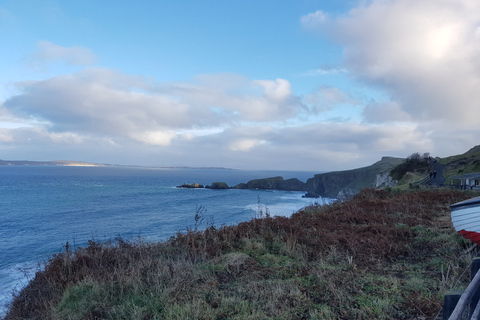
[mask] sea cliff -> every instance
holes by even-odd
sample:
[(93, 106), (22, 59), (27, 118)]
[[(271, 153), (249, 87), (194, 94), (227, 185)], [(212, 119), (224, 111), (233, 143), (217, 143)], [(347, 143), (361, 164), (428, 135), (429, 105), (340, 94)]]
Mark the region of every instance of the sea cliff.
[(295, 178), (284, 180), (281, 176), (252, 180), (232, 187), (238, 189), (268, 189), (291, 191), (305, 191), (325, 197), (344, 199), (350, 197), (366, 187), (375, 188), (391, 186), (395, 185), (396, 181), (392, 180), (389, 174), (393, 168), (405, 160), (401, 158), (388, 157), (384, 157), (380, 160), (370, 166), (351, 170), (338, 171), (316, 174), (305, 183)]
[[(342, 195), (352, 195), (367, 187), (376, 188), (383, 186), (387, 186), (383, 180), (380, 180), (382, 185), (378, 185), (379, 181), (378, 176), (388, 175), (391, 169), (404, 161), (402, 158), (384, 157), (381, 160), (369, 166), (351, 170), (328, 172), (315, 175), (314, 177), (307, 180), (306, 185), (307, 190), (318, 194), (327, 197), (337, 198)], [(394, 184), (392, 180), (390, 184)]]

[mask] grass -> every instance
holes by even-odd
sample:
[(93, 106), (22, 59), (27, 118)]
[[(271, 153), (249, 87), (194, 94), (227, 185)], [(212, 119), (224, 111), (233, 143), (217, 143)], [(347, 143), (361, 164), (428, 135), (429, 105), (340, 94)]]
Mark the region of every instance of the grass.
[(422, 172), (408, 172), (403, 175), (403, 176), (398, 182), (397, 187), (398, 185), (397, 189), (401, 189), (404, 190), (408, 189), (410, 184), (413, 183), (417, 182), (423, 179), (429, 175)]
[(445, 165), (443, 172), (443, 176), (446, 178), (445, 185), (449, 185), (452, 181), (452, 177), (465, 174), (479, 172), (480, 170), (480, 147), (476, 146), (464, 154), (452, 156), (444, 158), (439, 158), (438, 162)]
[(217, 228), (210, 226), (201, 232), (197, 228), (176, 235), (166, 242), (155, 243), (139, 240), (129, 242), (121, 239), (106, 243), (91, 242), (86, 248), (77, 248), (52, 257), (46, 265), (22, 291), (17, 293), (4, 320), (21, 319), (408, 319), (420, 317), (433, 320), (440, 312), (445, 290), (463, 288), (469, 280), (469, 264), (475, 252), (465, 253), (469, 244), (452, 229), (449, 216), (449, 204), (469, 198), (474, 194), (445, 190), (430, 190), (403, 192), (390, 192), (365, 189), (348, 202), (309, 206), (288, 218), (268, 216), (231, 226)]

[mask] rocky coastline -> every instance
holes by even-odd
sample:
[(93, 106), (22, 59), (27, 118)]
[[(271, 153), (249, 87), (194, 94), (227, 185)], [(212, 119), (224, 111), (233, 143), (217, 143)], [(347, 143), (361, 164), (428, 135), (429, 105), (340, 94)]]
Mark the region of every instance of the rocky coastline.
[(220, 190), (227, 189), (248, 189), (271, 190), (294, 191), (301, 191), (307, 193), (302, 197), (309, 198), (314, 198), (325, 197), (343, 200), (351, 197), (366, 187), (375, 188), (388, 186), (396, 182), (378, 178), (390, 175), (389, 171), (405, 159), (389, 157), (383, 157), (381, 160), (370, 166), (351, 170), (322, 173), (318, 174), (304, 182), (296, 178), (286, 179), (280, 176), (251, 180), (245, 183), (241, 183), (234, 186), (230, 187), (224, 182), (214, 182), (210, 185), (203, 186), (197, 183), (190, 184), (186, 183), (176, 188), (204, 188)]
[[(328, 172), (324, 173), (319, 173), (308, 179), (305, 183), (295, 178), (285, 180), (283, 177), (279, 176), (253, 180), (230, 187), (224, 182), (215, 182), (210, 185), (205, 186), (197, 184), (186, 184), (177, 187), (182, 188), (236, 189), (250, 189), (271, 190), (294, 191), (302, 191), (307, 193), (302, 197), (310, 198), (325, 197), (337, 199), (341, 201), (349, 199), (365, 188), (386, 188), (409, 184), (402, 179), (392, 174), (393, 170), (405, 164), (406, 159), (393, 157), (382, 157), (382, 159), (369, 166), (350, 170)], [(436, 166), (440, 165), (437, 161), (441, 162), (443, 172), (439, 172), (442, 180), (451, 183), (451, 179), (456, 175), (475, 172), (480, 172), (480, 146), (477, 146), (463, 154), (449, 157), (444, 159), (439, 158), (435, 160)], [(425, 173), (423, 171), (417, 174), (419, 178)], [(431, 179), (434, 183), (438, 180)]]
[(205, 186), (201, 184), (197, 183), (185, 183), (182, 185), (176, 187), (178, 188), (203, 188), (220, 190), (223, 189), (252, 189), (271, 190), (294, 191), (307, 191), (305, 183), (295, 178), (284, 180), (284, 178), (280, 176), (268, 178), (251, 180), (246, 183), (241, 183), (230, 188), (225, 182), (214, 182), (210, 185)]

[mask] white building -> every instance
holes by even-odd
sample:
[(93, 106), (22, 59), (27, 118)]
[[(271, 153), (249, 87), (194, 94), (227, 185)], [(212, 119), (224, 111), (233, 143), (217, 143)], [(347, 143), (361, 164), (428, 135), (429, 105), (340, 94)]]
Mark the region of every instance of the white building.
[(480, 172), (475, 172), (477, 173), (471, 173), (453, 177), (452, 180), (452, 186), (457, 186), (463, 189), (480, 189)]

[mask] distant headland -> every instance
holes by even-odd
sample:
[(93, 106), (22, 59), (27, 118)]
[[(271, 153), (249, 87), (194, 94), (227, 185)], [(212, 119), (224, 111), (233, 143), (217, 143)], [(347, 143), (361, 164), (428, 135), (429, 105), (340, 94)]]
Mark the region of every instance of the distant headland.
[(110, 165), (102, 164), (79, 161), (55, 160), (56, 161), (40, 161), (18, 160), (0, 160), (0, 165), (5, 165), (28, 166), (87, 166), (91, 167), (112, 166)]
[(462, 154), (443, 158), (432, 158), (429, 153), (420, 154), (416, 152), (406, 158), (384, 157), (379, 161), (369, 166), (350, 170), (328, 172), (316, 174), (304, 183), (295, 178), (285, 180), (280, 176), (253, 180), (230, 187), (224, 182), (215, 182), (210, 186), (204, 186), (198, 183), (191, 184), (187, 183), (177, 188), (241, 189), (258, 189), (269, 190), (302, 191), (308, 192), (303, 196), (314, 198), (321, 196), (343, 200), (351, 197), (364, 188), (373, 188), (378, 189), (389, 188), (406, 189), (404, 188), (440, 187), (446, 185), (453, 185), (462, 179), (458, 176), (480, 172), (480, 146), (476, 146)]

